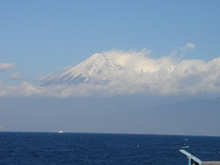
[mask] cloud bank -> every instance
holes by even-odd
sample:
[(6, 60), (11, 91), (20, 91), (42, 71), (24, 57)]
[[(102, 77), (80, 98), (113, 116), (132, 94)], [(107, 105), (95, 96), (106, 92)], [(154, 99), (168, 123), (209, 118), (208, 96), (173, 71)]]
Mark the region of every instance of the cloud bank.
[[(200, 60), (182, 60), (175, 56), (166, 56), (155, 59), (150, 57), (151, 52), (145, 49), (139, 52), (132, 50), (128, 51), (114, 50), (101, 53), (114, 59), (117, 63), (126, 68), (130, 72), (123, 72), (118, 75), (110, 74), (108, 78), (112, 80), (107, 84), (88, 84), (84, 83), (72, 85), (63, 84), (63, 85), (38, 86), (25, 82), (18, 86), (5, 85), (2, 81), (0, 84), (0, 96), (21, 96), (28, 97), (33, 96), (42, 97), (81, 97), (99, 95), (106, 95), (110, 96), (115, 95), (130, 95), (139, 93), (149, 95), (169, 96), (174, 95), (193, 95), (204, 94), (218, 96), (220, 95), (220, 57), (207, 62)], [(50, 79), (54, 75), (48, 74), (39, 78), (39, 81)], [(187, 47), (191, 49), (196, 47), (188, 43), (185, 47)], [(15, 66), (11, 64), (9, 65), (3, 67), (8, 68)]]

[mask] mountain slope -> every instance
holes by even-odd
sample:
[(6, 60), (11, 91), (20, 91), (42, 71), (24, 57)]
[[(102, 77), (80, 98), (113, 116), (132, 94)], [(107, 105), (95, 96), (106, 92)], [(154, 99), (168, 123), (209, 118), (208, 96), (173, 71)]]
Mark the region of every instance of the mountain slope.
[(62, 74), (47, 82), (43, 84), (45, 86), (55, 84), (69, 84), (88, 83), (105, 84), (111, 81), (110, 77), (115, 76), (120, 76), (125, 70), (122, 66), (115, 62), (113, 59), (106, 55), (100, 54), (94, 54), (94, 55), (72, 68)]

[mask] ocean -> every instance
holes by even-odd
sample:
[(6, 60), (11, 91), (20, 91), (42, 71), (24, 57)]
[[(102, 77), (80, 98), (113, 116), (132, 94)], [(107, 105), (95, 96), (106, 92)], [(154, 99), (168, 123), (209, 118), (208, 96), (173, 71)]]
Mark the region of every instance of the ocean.
[(29, 133), (7, 132), (0, 132), (0, 165), (160, 165), (187, 165), (188, 163), (187, 157), (178, 150), (184, 148), (184, 149), (202, 160), (220, 160), (220, 137), (188, 136), (155, 135), (145, 135), (123, 134), (106, 134), (84, 133)]

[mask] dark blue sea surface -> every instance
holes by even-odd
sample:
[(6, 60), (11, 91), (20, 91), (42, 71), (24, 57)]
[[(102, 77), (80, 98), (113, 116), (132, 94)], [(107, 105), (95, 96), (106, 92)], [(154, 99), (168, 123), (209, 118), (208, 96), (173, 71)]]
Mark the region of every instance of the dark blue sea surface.
[(187, 165), (188, 160), (183, 154), (179, 152), (179, 149), (183, 148), (197, 157), (202, 160), (220, 160), (220, 137), (185, 136), (150, 135), (113, 134), (97, 134), (75, 133), (63, 133), (59, 134), (55, 133), (8, 133), (2, 132), (0, 135), (0, 165), (9, 165), (13, 164), (20, 165), (54, 165), (58, 164), (71, 165), (69, 164), (78, 165), (154, 165), (173, 165), (177, 164), (182, 165)]

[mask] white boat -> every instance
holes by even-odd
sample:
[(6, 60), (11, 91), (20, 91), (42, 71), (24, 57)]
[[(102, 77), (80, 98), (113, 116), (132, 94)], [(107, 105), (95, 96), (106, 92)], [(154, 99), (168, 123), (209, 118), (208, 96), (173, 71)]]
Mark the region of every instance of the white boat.
[(184, 146), (182, 147), (181, 148), (185, 149), (190, 147), (188, 146)]

